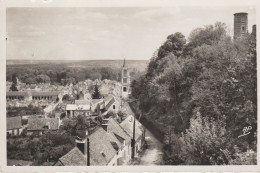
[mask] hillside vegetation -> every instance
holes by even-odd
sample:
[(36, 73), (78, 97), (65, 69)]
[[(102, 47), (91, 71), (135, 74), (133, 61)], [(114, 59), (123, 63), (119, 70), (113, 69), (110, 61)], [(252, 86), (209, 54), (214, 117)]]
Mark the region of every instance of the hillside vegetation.
[[(165, 151), (164, 158), (166, 164), (214, 165), (233, 164), (256, 164), (257, 103), (257, 85), (256, 62), (256, 38), (249, 35), (240, 39), (232, 40), (227, 33), (225, 24), (219, 22), (214, 25), (210, 25), (203, 28), (198, 28), (192, 31), (188, 39), (183, 34), (178, 32), (167, 37), (167, 39), (150, 60), (145, 73), (138, 78), (132, 81), (132, 97), (138, 99), (140, 114), (152, 123), (164, 136), (163, 141), (165, 145)], [(245, 131), (249, 134), (240, 137)]]

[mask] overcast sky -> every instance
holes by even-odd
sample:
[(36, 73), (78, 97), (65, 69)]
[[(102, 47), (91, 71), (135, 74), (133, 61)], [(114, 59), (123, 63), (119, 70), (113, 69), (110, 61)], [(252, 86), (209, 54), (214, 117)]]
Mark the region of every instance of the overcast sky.
[(124, 7), (110, 8), (106, 7), (100, 8), (7, 8), (7, 59), (31, 59), (64, 60), (62, 59), (75, 60), (106, 59), (140, 59), (150, 59), (154, 51), (165, 41), (167, 36), (176, 32), (181, 32), (187, 37), (192, 30), (199, 27), (203, 27), (204, 25), (213, 24), (217, 21), (223, 22), (227, 25), (230, 35), (233, 35), (233, 14), (237, 12), (248, 12), (248, 28), (250, 33), (252, 29), (252, 25), (256, 23), (255, 8), (251, 7), (198, 7), (172, 7), (168, 8), (164, 7), (159, 8), (151, 7)]

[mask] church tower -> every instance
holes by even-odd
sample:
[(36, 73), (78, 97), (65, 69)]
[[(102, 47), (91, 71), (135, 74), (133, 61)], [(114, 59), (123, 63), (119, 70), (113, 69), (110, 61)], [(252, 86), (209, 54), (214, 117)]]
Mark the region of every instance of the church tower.
[(125, 58), (123, 64), (123, 65), (121, 73), (121, 94), (122, 98), (123, 98), (127, 99), (129, 94), (130, 94), (130, 85), (131, 83), (130, 78), (130, 74), (128, 69), (126, 66)]

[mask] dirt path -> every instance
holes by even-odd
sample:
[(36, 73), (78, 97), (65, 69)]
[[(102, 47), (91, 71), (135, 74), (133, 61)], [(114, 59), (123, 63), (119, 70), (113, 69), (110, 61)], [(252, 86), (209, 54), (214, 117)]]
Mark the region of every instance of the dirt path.
[(146, 136), (147, 146), (148, 144), (147, 149), (144, 150), (142, 154), (140, 154), (140, 161), (139, 165), (159, 165), (163, 164), (163, 146), (161, 142), (155, 138), (155, 137), (150, 131), (146, 130)]

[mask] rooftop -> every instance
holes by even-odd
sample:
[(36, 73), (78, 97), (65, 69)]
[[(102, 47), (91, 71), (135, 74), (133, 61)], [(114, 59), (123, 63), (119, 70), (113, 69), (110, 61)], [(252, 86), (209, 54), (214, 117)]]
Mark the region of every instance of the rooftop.
[(59, 128), (59, 118), (36, 118), (32, 117), (34, 118), (28, 118), (28, 130), (44, 130), (44, 126), (49, 126), (49, 130), (58, 130)]
[(239, 13), (234, 13), (234, 15), (247, 15), (249, 13), (245, 12), (237, 12)]
[(20, 128), (22, 127), (21, 117), (19, 116), (15, 117), (8, 117), (7, 120), (7, 130), (10, 130)]
[(111, 117), (109, 119), (109, 123), (108, 128), (107, 126), (109, 132), (113, 133), (120, 137), (124, 139), (126, 143), (129, 143), (131, 140), (130, 134), (129, 136), (128, 133), (122, 128), (118, 122)]
[(90, 105), (83, 105), (71, 104), (67, 104), (66, 106), (66, 110), (90, 110)]
[[(127, 117), (124, 121), (120, 123), (121, 127), (127, 132), (129, 136), (131, 136), (132, 139), (133, 135), (133, 128), (134, 116), (131, 115)], [(140, 122), (136, 119), (135, 124), (135, 137), (136, 139), (140, 137), (142, 134), (142, 126)]]

